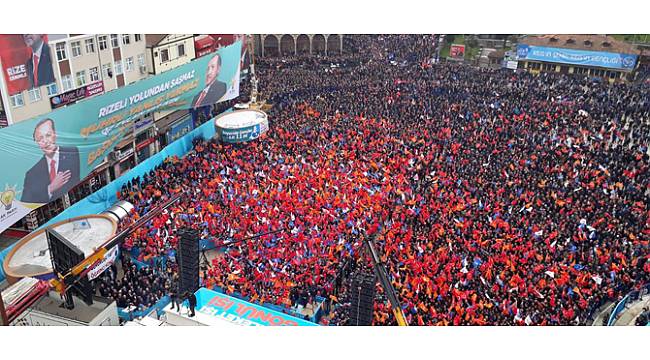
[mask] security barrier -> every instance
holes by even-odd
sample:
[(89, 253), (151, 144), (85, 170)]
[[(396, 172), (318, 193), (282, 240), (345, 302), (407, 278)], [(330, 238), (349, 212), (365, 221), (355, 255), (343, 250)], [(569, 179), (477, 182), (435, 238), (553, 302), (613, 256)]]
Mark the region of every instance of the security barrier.
[(617, 303), (609, 317), (607, 324), (607, 326), (613, 326), (616, 322), (622, 313), (626, 308), (627, 304), (634, 302), (650, 292), (650, 282), (641, 287), (641, 289), (632, 291), (625, 296), (622, 300)]

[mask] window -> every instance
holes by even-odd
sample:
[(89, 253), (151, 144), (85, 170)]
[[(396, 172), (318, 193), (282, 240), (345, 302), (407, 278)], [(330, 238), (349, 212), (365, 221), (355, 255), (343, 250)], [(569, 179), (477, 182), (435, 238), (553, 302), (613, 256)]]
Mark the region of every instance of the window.
[(137, 58), (138, 60), (138, 65), (142, 67), (143, 66), (145, 66), (145, 58), (144, 54), (139, 54)]
[(86, 39), (85, 41), (86, 53), (93, 53), (95, 52), (94, 39), (90, 38), (92, 39)]
[(66, 75), (61, 78), (63, 90), (64, 92), (70, 90), (74, 87), (73, 78), (72, 80), (72, 75), (68, 74), (69, 75)]
[(133, 70), (134, 60), (133, 62), (133, 57), (127, 57), (125, 61), (125, 71), (128, 72), (132, 71)]
[(110, 35), (111, 39), (111, 42), (112, 48), (116, 48), (119, 47), (118, 35), (116, 34), (112, 34)]
[(33, 103), (41, 100), (41, 91), (40, 87), (36, 87), (38, 88), (34, 88), (28, 91), (28, 94), (30, 103)]
[(71, 42), (71, 46), (72, 54), (73, 57), (77, 57), (81, 55), (81, 46), (79, 41), (74, 41), (76, 42)]
[(112, 68), (110, 63), (108, 64), (103, 64), (102, 67), (102, 71), (105, 77), (112, 77), (113, 73), (112, 72)]
[(99, 80), (99, 74), (98, 67), (94, 67), (89, 69), (89, 73), (90, 81), (91, 83), (95, 82)]
[(179, 46), (178, 44), (178, 56), (180, 57), (185, 56), (185, 53), (184, 44), (180, 44)]
[(82, 70), (82, 71), (77, 72), (75, 78), (76, 78), (77, 86), (78, 87), (80, 87), (86, 84), (85, 71), (86, 70)]
[(103, 50), (107, 49), (107, 36), (100, 36), (98, 37), (99, 49), (100, 51)]
[(551, 64), (545, 63), (544, 65), (543, 63), (542, 70), (545, 71), (555, 71), (556, 67), (555, 64)]
[(165, 62), (169, 61), (169, 54), (168, 49), (164, 49), (160, 51), (161, 57), (161, 62)]
[(594, 69), (593, 68), (592, 73), (594, 76), (603, 77), (605, 75), (605, 71), (602, 69)]
[(56, 52), (58, 61), (61, 61), (67, 59), (66, 50), (66, 44), (64, 43), (57, 43), (56, 46)]
[(52, 96), (57, 94), (58, 92), (57, 86), (56, 83), (52, 83), (48, 85), (47, 86), (47, 90), (48, 96)]
[(123, 34), (122, 37), (122, 41), (124, 45), (126, 45), (130, 44), (130, 35), (128, 34)]
[(10, 98), (11, 106), (14, 107), (20, 107), (24, 105), (24, 101), (23, 96), (22, 94), (15, 94), (17, 95), (12, 95)]
[(119, 75), (123, 74), (123, 65), (121, 60), (117, 60), (116, 62), (115, 60), (115, 67), (114, 65), (115, 71), (115, 75)]
[(135, 34), (135, 42), (138, 42), (142, 40), (142, 38), (141, 34)]

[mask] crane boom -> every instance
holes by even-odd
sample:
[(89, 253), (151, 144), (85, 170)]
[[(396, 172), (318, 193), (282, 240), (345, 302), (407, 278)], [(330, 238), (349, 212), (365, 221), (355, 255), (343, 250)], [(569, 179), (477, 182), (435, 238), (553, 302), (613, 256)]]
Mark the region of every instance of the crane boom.
[(166, 202), (151, 210), (145, 215), (102, 245), (92, 254), (80, 263), (72, 268), (65, 274), (58, 274), (54, 279), (50, 280), (50, 284), (58, 293), (63, 294), (88, 272), (93, 266), (101, 261), (109, 250), (115, 246), (119, 245), (123, 240), (138, 228), (178, 201), (181, 197), (179, 194), (166, 201)]
[(364, 241), (372, 260), (375, 271), (379, 279), (381, 285), (386, 293), (391, 305), (391, 308), (399, 326), (409, 326), (402, 311), (401, 305), (397, 296), (396, 292), (389, 279), (384, 265), (381, 260), (375, 248), (373, 239), (367, 236), (364, 236)]

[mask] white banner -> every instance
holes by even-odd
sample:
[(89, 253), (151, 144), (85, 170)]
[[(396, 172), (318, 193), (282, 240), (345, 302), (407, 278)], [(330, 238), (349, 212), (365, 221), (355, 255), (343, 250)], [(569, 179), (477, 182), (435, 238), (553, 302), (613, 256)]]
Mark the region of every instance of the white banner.
[(96, 278), (112, 265), (115, 261), (117, 257), (118, 250), (118, 246), (115, 246), (105, 254), (104, 258), (88, 272), (88, 276), (89, 280), (93, 280)]

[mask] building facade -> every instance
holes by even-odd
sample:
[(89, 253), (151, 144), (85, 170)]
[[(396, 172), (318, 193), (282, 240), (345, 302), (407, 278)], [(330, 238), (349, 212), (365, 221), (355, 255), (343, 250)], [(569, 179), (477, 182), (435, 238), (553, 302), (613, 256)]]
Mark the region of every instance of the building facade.
[(58, 96), (93, 84), (98, 87), (94, 89), (92, 97), (129, 84), (147, 77), (145, 58), (145, 34), (66, 34), (66, 35), (48, 35), (48, 45), (55, 81), (51, 84), (23, 91), (17, 94), (9, 95), (4, 76), (0, 90), (2, 94), (3, 109), (6, 115), (8, 125), (29, 119), (50, 112), (60, 105), (52, 102)]
[(322, 54), (326, 55), (339, 54), (343, 52), (343, 34), (261, 34), (254, 36), (256, 54), (262, 56), (294, 55), (315, 54)]
[(546, 35), (544, 36), (529, 36), (522, 38), (517, 46), (517, 58), (519, 62), (519, 67), (533, 73), (548, 72), (555, 72), (565, 74), (577, 74), (587, 76), (604, 78), (611, 82), (625, 80), (631, 80), (636, 69), (640, 52), (634, 45), (603, 35)]
[[(4, 75), (1, 80), (0, 91), (2, 95), (2, 110), (0, 114), (0, 126), (7, 126), (45, 114), (63, 106), (67, 106), (130, 84), (138, 81), (148, 76), (145, 58), (146, 44), (144, 34), (60, 34), (48, 36), (47, 46), (52, 65), (54, 80), (51, 84), (39, 86), (10, 95)], [(31, 212), (15, 226), (33, 230), (71, 205), (107, 184), (119, 175), (111, 161), (107, 158), (76, 186), (64, 196)]]
[[(185, 64), (196, 58), (195, 43), (195, 34), (149, 34), (147, 37), (147, 62), (148, 70), (150, 75), (156, 75)], [(193, 124), (190, 112), (187, 110), (177, 110), (173, 111), (167, 111), (153, 112), (151, 121), (152, 127), (150, 134), (150, 138), (151, 146), (159, 149), (174, 141), (183, 134), (187, 133), (193, 129)], [(147, 154), (140, 153), (140, 159)], [(139, 151), (141, 152), (147, 150), (142, 147)]]

